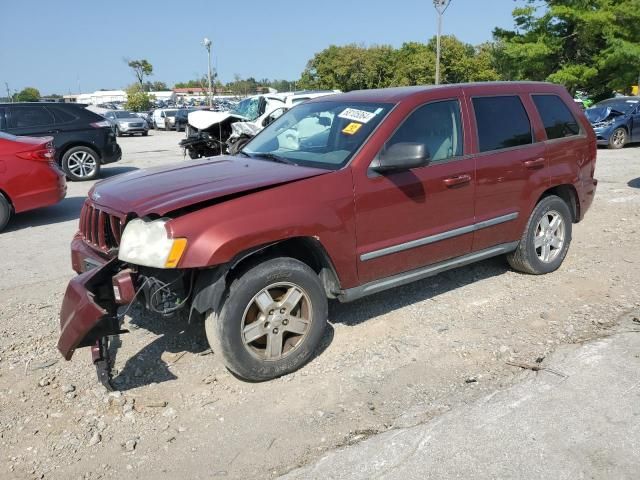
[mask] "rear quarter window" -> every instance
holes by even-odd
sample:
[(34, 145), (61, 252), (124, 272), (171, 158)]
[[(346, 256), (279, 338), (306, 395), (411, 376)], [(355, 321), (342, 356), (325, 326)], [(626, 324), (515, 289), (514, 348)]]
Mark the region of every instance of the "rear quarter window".
[(61, 124), (70, 123), (78, 119), (78, 117), (69, 112), (63, 108), (55, 106), (48, 106), (47, 109), (53, 114), (54, 120), (56, 124)]
[(555, 95), (532, 95), (533, 100), (543, 122), (546, 133), (548, 139), (555, 139), (578, 135), (580, 132), (579, 124), (569, 109), (559, 96)]
[(525, 109), (519, 96), (482, 97), (472, 98), (478, 134), (479, 151), (484, 152), (526, 145), (533, 143), (531, 124)]

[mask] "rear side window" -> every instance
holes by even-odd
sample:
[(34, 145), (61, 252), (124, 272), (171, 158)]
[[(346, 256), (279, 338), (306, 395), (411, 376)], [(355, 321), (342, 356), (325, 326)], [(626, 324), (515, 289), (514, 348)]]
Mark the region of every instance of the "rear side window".
[(449, 100), (426, 104), (420, 107), (409, 116), (393, 135), (391, 139), (386, 143), (385, 149), (397, 143), (420, 143), (425, 145), (432, 161), (439, 161), (463, 155), (463, 136), (459, 102), (455, 100)]
[(480, 152), (516, 147), (533, 143), (531, 124), (523, 104), (518, 96), (501, 96), (499, 97), (479, 97), (473, 98), (473, 103), (477, 127)]
[(47, 109), (53, 114), (54, 120), (56, 124), (60, 124), (69, 123), (75, 121), (78, 117), (73, 115), (69, 112), (62, 108), (55, 106), (48, 106)]
[(542, 119), (548, 139), (554, 139), (568, 137), (580, 134), (580, 128), (575, 118), (560, 97), (553, 95), (533, 95), (533, 100)]
[(22, 106), (18, 107), (11, 107), (10, 125), (9, 126), (13, 128), (22, 128), (44, 126), (53, 124), (53, 116), (42, 106)]

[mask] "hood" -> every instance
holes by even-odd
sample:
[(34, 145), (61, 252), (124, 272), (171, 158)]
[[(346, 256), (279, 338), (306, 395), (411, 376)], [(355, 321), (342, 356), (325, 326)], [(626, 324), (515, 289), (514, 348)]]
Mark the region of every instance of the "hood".
[(612, 108), (610, 107), (593, 107), (585, 110), (585, 114), (590, 123), (596, 123), (604, 121), (611, 114)]
[(161, 215), (196, 204), (232, 195), (312, 177), (331, 172), (326, 170), (231, 156), (221, 156), (213, 158), (132, 172), (99, 182), (89, 191), (89, 196), (95, 204), (125, 214), (133, 213), (141, 217), (152, 214)]
[(188, 123), (192, 126), (199, 130), (205, 130), (216, 124), (220, 123), (229, 118), (244, 119), (242, 116), (236, 115), (228, 111), (226, 112), (218, 112), (203, 110), (188, 113)]

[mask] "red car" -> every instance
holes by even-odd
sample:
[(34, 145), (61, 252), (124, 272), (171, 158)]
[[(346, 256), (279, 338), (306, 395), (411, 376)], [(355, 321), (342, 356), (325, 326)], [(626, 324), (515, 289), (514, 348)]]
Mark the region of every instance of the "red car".
[(138, 300), (148, 310), (167, 317), (182, 312), (192, 321), (203, 320), (212, 349), (234, 374), (256, 382), (292, 372), (313, 357), (326, 328), (328, 298), (349, 301), (497, 255), (505, 255), (513, 269), (533, 275), (551, 273), (561, 266), (571, 244), (572, 224), (582, 221), (595, 196), (596, 140), (590, 124), (564, 87), (543, 83), (501, 82), (361, 91), (310, 100), (291, 109), (256, 136), (237, 154), (133, 173), (96, 184), (86, 201), (71, 249), (73, 269), (80, 274), (70, 282), (61, 310), (61, 335), (57, 346), (67, 360), (78, 347), (91, 346), (101, 380), (109, 386), (108, 336), (121, 333), (118, 307)]
[(64, 174), (59, 170), (54, 161), (55, 151), (51, 137), (26, 137), (16, 136), (0, 132), (0, 231), (4, 229), (13, 214), (51, 205), (57, 203), (66, 196), (66, 182)]

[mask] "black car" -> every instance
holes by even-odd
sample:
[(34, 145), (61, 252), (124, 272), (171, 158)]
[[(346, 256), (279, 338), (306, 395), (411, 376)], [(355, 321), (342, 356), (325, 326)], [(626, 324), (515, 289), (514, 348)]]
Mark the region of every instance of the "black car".
[(122, 154), (120, 147), (117, 143), (115, 133), (109, 121), (97, 114), (86, 109), (86, 105), (57, 103), (0, 103), (0, 130), (14, 135), (27, 136), (53, 136), (56, 153), (56, 161), (71, 181), (93, 180), (98, 177), (101, 165), (118, 161)]
[(175, 130), (179, 132), (184, 131), (188, 123), (188, 114), (198, 109), (193, 108), (182, 108), (177, 111), (175, 118)]

